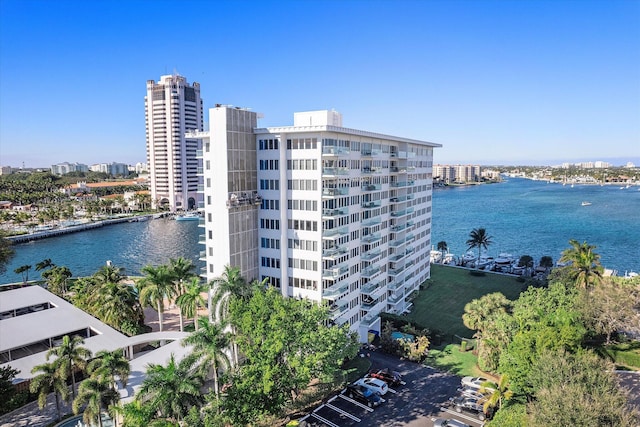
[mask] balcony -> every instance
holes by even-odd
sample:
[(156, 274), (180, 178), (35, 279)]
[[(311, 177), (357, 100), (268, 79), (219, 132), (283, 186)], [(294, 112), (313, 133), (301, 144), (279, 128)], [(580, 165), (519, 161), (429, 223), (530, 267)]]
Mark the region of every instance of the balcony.
[(341, 304), (343, 305), (336, 305), (334, 304), (329, 307), (329, 314), (334, 320), (338, 317), (348, 309), (348, 304), (346, 301)]
[(325, 156), (338, 156), (347, 155), (351, 152), (350, 151), (349, 149), (345, 147), (331, 146), (324, 146), (322, 149), (322, 155)]
[(361, 304), (361, 309), (367, 311), (369, 311), (373, 309), (379, 302), (377, 299), (373, 300), (373, 299), (368, 300), (370, 301), (363, 301)]
[(373, 243), (377, 241), (381, 240), (381, 238), (380, 233), (373, 233), (375, 234), (370, 234), (362, 238), (361, 241), (362, 242), (369, 244)]
[(324, 220), (324, 218), (328, 219), (335, 218), (342, 216), (348, 215), (348, 210), (347, 206), (339, 209), (323, 209), (322, 214)]
[(203, 156), (203, 150), (196, 150), (196, 158), (202, 158)]
[(322, 235), (323, 238), (333, 238), (333, 239), (341, 237), (345, 235), (348, 235), (348, 227), (344, 227), (340, 228), (335, 228), (331, 229), (323, 230)]
[(399, 196), (390, 198), (390, 202), (393, 203), (398, 203), (408, 201), (408, 200), (412, 200), (415, 197), (412, 195), (401, 195), (403, 196)]
[(393, 281), (389, 283), (388, 282), (387, 289), (392, 291), (396, 291), (396, 292), (404, 289), (404, 281), (401, 279), (397, 279)]
[(198, 184), (197, 187), (197, 192), (204, 192), (204, 184)]
[(391, 212), (391, 216), (396, 218), (399, 217), (408, 215), (414, 212), (414, 208), (412, 207), (404, 209), (403, 209), (399, 211)]
[(373, 266), (365, 268), (361, 272), (361, 277), (368, 278), (370, 279), (376, 276), (381, 270), (379, 266)]
[(370, 157), (375, 157), (380, 155), (380, 150), (376, 149), (361, 149), (360, 152), (361, 156)]
[(343, 293), (347, 292), (349, 288), (349, 284), (347, 283), (343, 283), (345, 284), (338, 284), (331, 287), (323, 291), (323, 293), (322, 297), (328, 299), (333, 300), (337, 298), (343, 294)]
[(389, 269), (388, 272), (390, 276), (395, 276), (396, 278), (405, 270), (405, 266), (400, 266), (398, 267)]
[(378, 250), (372, 251), (367, 252), (361, 255), (361, 260), (364, 261), (368, 262), (372, 262), (381, 255), (381, 251), (379, 248)]
[(199, 251), (199, 260), (203, 261), (206, 260), (206, 251)]
[(381, 184), (365, 184), (361, 186), (361, 190), (365, 192), (372, 191), (377, 191), (381, 190)]
[(204, 234), (200, 234), (199, 237), (198, 244), (206, 245), (206, 235)]
[(375, 323), (379, 318), (379, 313), (374, 313), (376, 314), (368, 314), (365, 316), (360, 320), (360, 324), (363, 325), (370, 327), (375, 324)]
[(397, 294), (399, 295), (393, 295), (387, 298), (387, 303), (392, 305), (396, 305), (400, 302), (404, 300), (404, 296), (401, 294)]
[(198, 202), (197, 206), (199, 210), (200, 209), (204, 209), (205, 207), (205, 203), (203, 202)]
[(371, 295), (377, 291), (382, 289), (382, 287), (379, 282), (374, 282), (376, 283), (368, 283), (362, 287), (360, 289), (360, 293), (362, 293), (370, 296), (375, 299), (375, 297), (371, 296)]
[(328, 259), (334, 259), (348, 253), (348, 249), (346, 247), (342, 246), (340, 247), (335, 247), (323, 250), (322, 257)]
[(407, 255), (403, 252), (402, 252), (398, 254), (395, 254), (389, 257), (389, 261), (393, 263), (395, 263), (399, 262), (405, 258), (406, 256)]
[(343, 265), (341, 266), (337, 266), (333, 268), (329, 269), (323, 269), (322, 274), (322, 278), (326, 280), (335, 280), (341, 276), (347, 273), (348, 273), (349, 269), (347, 265)]
[(405, 167), (391, 167), (390, 170), (390, 172), (395, 173), (407, 173), (407, 168)]
[(339, 176), (348, 175), (349, 173), (349, 169), (344, 167), (335, 167), (333, 168), (329, 167), (327, 168), (323, 168), (321, 173), (325, 176)]
[(381, 224), (381, 220), (380, 216), (375, 216), (365, 221), (361, 222), (361, 226), (364, 227), (369, 227)]
[(392, 182), (390, 183), (391, 187), (398, 188), (406, 187), (414, 185), (415, 181), (411, 180), (407, 181), (400, 181)]
[(362, 168), (361, 169), (361, 174), (365, 175), (376, 174), (381, 174), (382, 172), (382, 168), (376, 167), (364, 167)]
[(197, 170), (197, 175), (203, 175), (204, 171), (204, 168), (202, 167), (198, 167)]
[(390, 230), (393, 232), (400, 232), (405, 230), (411, 226), (407, 223), (403, 223), (405, 224), (394, 225), (390, 227)]
[(400, 237), (402, 238), (398, 238), (389, 242), (389, 246), (393, 248), (398, 248), (406, 243), (406, 238), (404, 237)]
[(369, 209), (379, 207), (381, 206), (381, 201), (379, 200), (375, 201), (371, 201), (363, 202), (362, 204), (362, 208)]
[(322, 197), (327, 198), (337, 197), (342, 196), (348, 195), (349, 191), (349, 187), (342, 187), (338, 188), (324, 188), (322, 191)]

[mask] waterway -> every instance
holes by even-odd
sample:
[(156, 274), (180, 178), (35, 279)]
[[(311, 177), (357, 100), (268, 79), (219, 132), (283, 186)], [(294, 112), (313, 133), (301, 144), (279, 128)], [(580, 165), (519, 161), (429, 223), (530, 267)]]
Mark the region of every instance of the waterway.
[[(624, 275), (625, 271), (640, 271), (640, 187), (634, 186), (627, 188), (616, 186), (550, 184), (546, 182), (515, 178), (508, 178), (506, 182), (433, 190), (432, 245), (440, 241), (446, 241), (451, 252), (460, 255), (466, 252), (470, 231), (475, 228), (485, 228), (493, 242), (485, 252), (496, 257), (500, 253), (509, 253), (516, 256), (531, 255), (537, 263), (542, 256), (551, 256), (556, 263), (564, 250), (570, 247), (569, 240), (585, 241), (596, 246), (595, 252), (600, 254), (602, 265), (609, 269), (617, 270), (619, 275)], [(582, 202), (591, 202), (589, 206), (582, 206)]]
[(75, 276), (85, 276), (93, 274), (109, 260), (116, 266), (124, 268), (127, 275), (139, 275), (142, 268), (146, 265), (158, 265), (168, 263), (171, 258), (185, 257), (192, 260), (199, 270), (205, 263), (198, 260), (200, 251), (204, 250), (203, 246), (198, 244), (198, 235), (204, 233), (204, 229), (198, 227), (198, 221), (177, 221), (169, 219), (156, 219), (147, 221), (116, 224), (90, 230), (14, 245), (15, 255), (7, 266), (6, 272), (0, 276), (0, 283), (9, 283), (21, 281), (23, 277), (13, 272), (18, 267), (24, 265), (33, 265), (29, 273), (29, 278), (40, 278), (40, 272), (35, 272), (35, 264), (49, 257), (54, 264), (67, 266)]
[[(466, 242), (472, 229), (484, 227), (492, 238), (492, 243), (486, 252), (494, 256), (506, 252), (517, 256), (528, 254), (537, 262), (543, 256), (551, 256), (556, 262), (563, 251), (568, 248), (570, 239), (585, 241), (595, 246), (604, 266), (618, 271), (620, 275), (632, 270), (640, 273), (640, 187), (621, 188), (614, 186), (548, 184), (542, 181), (510, 178), (504, 183), (440, 189), (434, 190), (433, 198), (432, 244), (445, 240), (452, 253), (462, 255), (467, 249)], [(176, 221), (168, 219), (156, 219), (151, 221), (118, 224), (81, 232), (15, 245), (15, 255), (8, 266), (6, 273), (0, 276), (0, 283), (18, 282), (22, 279), (13, 270), (22, 265), (33, 265), (29, 278), (40, 278), (40, 273), (34, 271), (36, 263), (50, 257), (55, 264), (69, 267), (75, 276), (92, 275), (109, 260), (115, 265), (124, 268), (126, 274), (137, 275), (143, 266), (167, 263), (170, 258), (184, 257), (193, 260), (199, 269), (205, 264), (197, 259), (203, 247), (197, 243), (199, 234), (205, 232), (196, 221)], [(582, 206), (583, 201), (591, 202), (591, 206)]]

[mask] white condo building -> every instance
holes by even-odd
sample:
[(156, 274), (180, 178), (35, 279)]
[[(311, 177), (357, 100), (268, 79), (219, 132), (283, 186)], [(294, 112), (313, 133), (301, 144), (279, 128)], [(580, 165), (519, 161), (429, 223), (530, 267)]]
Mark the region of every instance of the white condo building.
[(332, 318), (338, 324), (348, 323), (364, 343), (370, 330), (380, 331), (380, 312), (401, 313), (411, 310), (411, 296), (430, 275), (429, 252), (431, 245), (432, 165), (434, 143), (346, 128), (342, 126), (342, 116), (334, 111), (318, 111), (295, 113), (293, 126), (256, 128), (257, 113), (241, 109), (218, 106), (210, 110), (210, 132), (189, 134), (203, 138), (203, 225), (205, 232), (199, 242), (205, 244), (206, 278), (210, 280), (221, 275), (226, 265), (238, 266), (246, 279), (267, 279), (286, 296), (306, 298), (330, 306)]
[(198, 162), (196, 155), (198, 139), (185, 138), (185, 133), (191, 130), (201, 131), (203, 127), (202, 101), (200, 97), (200, 84), (195, 82), (190, 86), (185, 77), (177, 75), (163, 75), (158, 83), (152, 80), (147, 81), (147, 92), (145, 102), (147, 164), (149, 168), (152, 201), (154, 205), (162, 205), (173, 211), (193, 209), (197, 206), (198, 174)]

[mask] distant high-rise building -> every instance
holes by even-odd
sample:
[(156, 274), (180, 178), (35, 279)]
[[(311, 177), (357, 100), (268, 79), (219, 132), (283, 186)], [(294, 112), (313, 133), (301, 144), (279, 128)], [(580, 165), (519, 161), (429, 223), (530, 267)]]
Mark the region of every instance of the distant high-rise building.
[(51, 166), (51, 173), (57, 175), (62, 175), (67, 174), (71, 172), (88, 172), (89, 170), (88, 166), (84, 164), (63, 162), (64, 163), (55, 164)]
[(147, 164), (149, 168), (152, 204), (163, 206), (173, 211), (192, 209), (196, 208), (198, 183), (198, 160), (195, 155), (198, 148), (198, 140), (185, 138), (186, 131), (203, 131), (202, 101), (200, 97), (200, 84), (195, 82), (190, 86), (185, 77), (178, 75), (164, 75), (157, 84), (154, 80), (147, 80), (147, 93), (145, 100)]

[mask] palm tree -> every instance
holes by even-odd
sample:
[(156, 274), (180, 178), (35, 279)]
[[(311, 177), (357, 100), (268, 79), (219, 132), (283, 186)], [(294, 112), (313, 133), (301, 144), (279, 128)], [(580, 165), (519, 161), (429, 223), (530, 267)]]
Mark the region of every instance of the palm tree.
[(23, 283), (26, 283), (28, 280), (28, 274), (29, 270), (33, 267), (30, 265), (22, 265), (13, 271), (17, 274), (21, 274), (23, 279)]
[(43, 272), (42, 276), (47, 282), (47, 288), (53, 293), (57, 295), (62, 296), (66, 294), (67, 290), (66, 284), (69, 278), (73, 276), (69, 268), (65, 266), (55, 266), (50, 269)]
[(508, 308), (511, 306), (511, 302), (501, 292), (495, 292), (473, 300), (466, 304), (464, 308), (464, 313), (462, 317), (465, 326), (472, 330), (476, 330), (478, 338), (481, 339), (482, 335), (488, 324), (492, 322), (496, 315), (507, 312)]
[(149, 265), (142, 268), (142, 272), (145, 276), (137, 282), (139, 289), (139, 298), (140, 302), (143, 307), (149, 306), (153, 307), (158, 311), (159, 321), (159, 330), (162, 331), (163, 327), (164, 298), (172, 296), (174, 291), (173, 284), (173, 275), (170, 269), (167, 265), (161, 265), (157, 267)]
[[(201, 293), (206, 291), (206, 285), (201, 283), (199, 277), (193, 277), (187, 286), (186, 291), (176, 298), (176, 303), (179, 307), (180, 313), (182, 313), (188, 318), (194, 317), (195, 330), (198, 331), (199, 324), (198, 326), (197, 318), (198, 308), (205, 306), (206, 302)], [(183, 331), (183, 325), (181, 320), (181, 331)]]
[[(2, 230), (0, 230), (0, 274), (4, 274), (6, 271), (6, 265), (9, 261), (14, 255), (14, 251), (11, 247), (12, 243), (9, 239), (6, 238), (6, 233)], [(2, 219), (3, 223), (6, 219)]]
[(215, 317), (219, 321), (226, 319), (228, 314), (229, 300), (232, 295), (242, 298), (247, 297), (250, 290), (245, 280), (241, 275), (239, 267), (233, 267), (226, 265), (222, 276), (213, 279), (210, 283), (211, 287), (209, 309), (211, 318)]
[(72, 407), (74, 414), (79, 414), (81, 406), (85, 405), (83, 413), (83, 420), (86, 424), (102, 426), (102, 413), (106, 408), (112, 418), (115, 418), (114, 406), (118, 403), (120, 398), (119, 394), (108, 382), (101, 378), (91, 378), (91, 377), (81, 382), (78, 392), (78, 396), (74, 399)]
[(60, 375), (66, 379), (71, 375), (72, 383), (72, 395), (75, 400), (75, 369), (84, 370), (87, 364), (87, 360), (91, 357), (91, 351), (86, 348), (80, 346), (85, 342), (82, 338), (78, 336), (71, 338), (67, 335), (65, 335), (60, 346), (53, 348), (48, 351), (46, 356), (47, 360), (53, 355), (57, 357), (53, 362), (60, 371)]
[(484, 401), (483, 409), (485, 413), (496, 407), (500, 409), (503, 400), (508, 400), (513, 396), (513, 392), (509, 390), (508, 377), (507, 375), (503, 375), (500, 379), (497, 384), (493, 382), (489, 381), (482, 383), (479, 392), (484, 394), (488, 392), (491, 393), (485, 402)]
[(518, 263), (518, 267), (525, 267), (526, 269), (526, 274), (530, 274), (532, 268), (534, 264), (534, 262), (533, 258), (529, 255), (522, 255), (519, 260)]
[(117, 329), (122, 331), (124, 324), (133, 324), (138, 325), (144, 321), (144, 314), (140, 304), (138, 295), (133, 287), (123, 283), (106, 282), (101, 284), (96, 284), (96, 290), (89, 296), (89, 303), (92, 313), (104, 322)]
[(103, 265), (93, 276), (98, 282), (103, 283), (111, 282), (112, 283), (119, 283), (127, 277), (124, 274), (124, 268), (119, 267), (111, 265)]
[(109, 351), (103, 350), (96, 353), (95, 358), (87, 365), (87, 370), (93, 378), (108, 380), (116, 392), (118, 388), (117, 387), (116, 378), (121, 382), (122, 388), (126, 388), (127, 383), (130, 372), (130, 365), (128, 359), (126, 358), (121, 350)]
[(153, 416), (152, 409), (138, 400), (134, 400), (120, 407), (116, 407), (117, 412), (121, 414), (123, 419), (122, 427), (148, 427), (150, 424)]
[(62, 376), (60, 371), (57, 367), (55, 363), (47, 363), (34, 366), (31, 373), (41, 372), (41, 374), (33, 378), (29, 385), (31, 393), (38, 393), (38, 404), (40, 409), (45, 408), (48, 395), (53, 392), (55, 395), (55, 402), (56, 406), (57, 420), (61, 419), (60, 406), (60, 396), (64, 401), (68, 400), (69, 392), (66, 382), (66, 378)]
[[(185, 282), (194, 276), (193, 271), (196, 268), (192, 261), (182, 257), (175, 259), (170, 259), (170, 269), (174, 277), (174, 295), (178, 297), (185, 293)], [(180, 331), (184, 331), (183, 313), (184, 315), (182, 308), (178, 304), (179, 310)], [(176, 303), (177, 305), (177, 298)]]
[(226, 351), (231, 341), (231, 337), (229, 333), (225, 332), (226, 326), (224, 323), (212, 323), (205, 317), (201, 317), (197, 320), (200, 324), (200, 328), (183, 340), (183, 345), (190, 345), (194, 347), (191, 355), (195, 360), (201, 370), (202, 374), (208, 374), (209, 369), (213, 371), (214, 385), (214, 392), (217, 398), (219, 394), (218, 375), (218, 368), (230, 369), (231, 363)]
[(446, 241), (441, 241), (437, 243), (437, 250), (442, 252), (443, 254), (446, 252), (448, 252), (448, 246)]
[[(469, 238), (466, 242), (469, 250), (474, 248), (478, 248), (478, 261), (481, 256), (481, 252), (482, 248), (487, 249), (488, 245), (492, 244), (492, 237), (488, 236), (484, 228), (473, 229), (470, 233)], [(480, 263), (476, 263), (477, 266)]]
[(147, 365), (146, 376), (135, 398), (141, 401), (151, 408), (153, 412), (159, 414), (161, 418), (177, 421), (181, 421), (188, 412), (190, 407), (201, 404), (203, 399), (200, 389), (203, 383), (203, 379), (199, 372), (193, 369), (193, 358), (186, 358), (178, 363), (172, 354), (167, 366), (152, 364)]
[(55, 265), (50, 258), (47, 258), (40, 262), (36, 263), (35, 268), (36, 271), (40, 271), (49, 268), (54, 267)]
[(586, 289), (601, 283), (602, 279), (603, 268), (600, 263), (600, 255), (592, 251), (597, 247), (590, 245), (586, 242), (580, 243), (572, 238), (569, 242), (572, 247), (563, 251), (560, 261), (570, 263), (569, 268), (571, 278), (575, 281), (576, 285)]
[(552, 257), (548, 256), (542, 256), (539, 263), (540, 267), (542, 267), (546, 269), (547, 271), (554, 266)]

